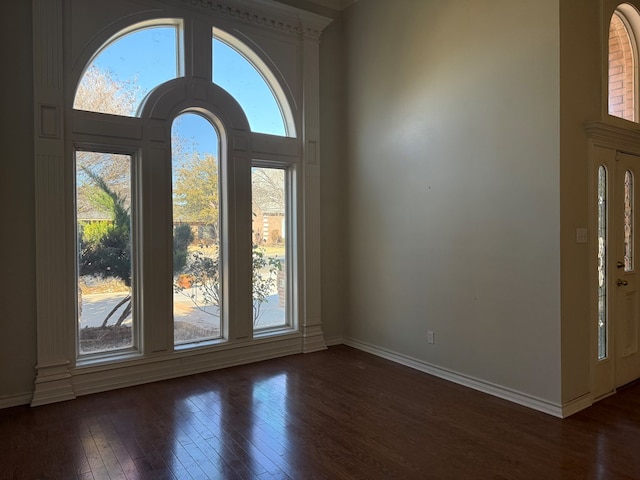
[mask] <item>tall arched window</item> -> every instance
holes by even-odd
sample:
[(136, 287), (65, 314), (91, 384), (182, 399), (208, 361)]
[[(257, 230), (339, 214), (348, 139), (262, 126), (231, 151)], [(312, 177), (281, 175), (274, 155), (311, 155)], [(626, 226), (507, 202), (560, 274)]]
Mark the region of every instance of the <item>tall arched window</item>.
[(635, 8), (627, 3), (618, 7), (612, 16), (609, 27), (608, 58), (608, 114), (631, 121), (638, 121), (637, 91), (638, 86), (637, 69), (637, 61), (638, 55), (635, 26), (640, 23), (640, 16)]
[[(79, 80), (73, 106), (82, 130), (72, 137), (75, 146), (78, 316), (78, 357), (109, 361), (113, 353), (145, 354), (150, 344), (179, 349), (224, 343), (247, 334), (290, 332), (297, 326), (289, 306), (293, 300), (287, 280), (296, 264), (285, 239), (291, 234), (290, 204), (295, 161), (281, 156), (277, 140), (263, 152), (263, 158), (246, 158), (246, 146), (229, 151), (229, 145), (239, 140), (238, 132), (267, 134), (287, 139), (295, 136), (295, 123), (284, 90), (259, 56), (236, 38), (217, 28), (210, 29), (211, 79), (205, 80), (184, 75), (182, 58), (192, 58), (192, 70), (207, 66), (206, 49), (187, 51), (182, 36), (191, 24), (183, 19), (160, 19), (141, 22), (118, 31), (94, 54)], [(173, 330), (173, 345), (164, 345), (164, 339), (152, 332)], [(97, 117), (102, 114), (110, 114), (110, 132)]]
[(32, 406), (70, 399), (79, 395), (286, 355), (325, 349), (320, 313), (319, 64), (319, 37), (329, 19), (278, 3), (225, 0), (225, 7), (207, 2), (121, 0), (107, 8), (98, 0), (34, 0), (34, 140), (36, 183), (38, 357)]

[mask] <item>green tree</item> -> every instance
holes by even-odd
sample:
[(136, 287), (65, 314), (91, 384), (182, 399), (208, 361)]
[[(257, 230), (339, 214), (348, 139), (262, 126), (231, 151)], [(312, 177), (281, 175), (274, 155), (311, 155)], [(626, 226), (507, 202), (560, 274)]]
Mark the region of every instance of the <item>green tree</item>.
[[(91, 275), (103, 278), (119, 278), (129, 289), (131, 285), (131, 252), (130, 231), (131, 227), (130, 214), (126, 204), (126, 198), (112, 189), (102, 177), (83, 167), (82, 172), (88, 177), (90, 185), (84, 185), (85, 195), (89, 203), (95, 208), (109, 215), (110, 220), (97, 222), (83, 225), (80, 234), (79, 275)], [(129, 293), (106, 317), (103, 322), (102, 327), (106, 326), (109, 319), (122, 305), (127, 305), (114, 325), (119, 326), (131, 314), (131, 294)]]
[(185, 268), (187, 261), (188, 249), (189, 245), (193, 242), (194, 238), (191, 228), (188, 224), (181, 224), (174, 227), (173, 242), (173, 257), (174, 273), (180, 272)]
[(211, 155), (202, 155), (198, 153), (193, 153), (182, 162), (176, 173), (174, 196), (174, 218), (180, 222), (191, 223), (198, 223), (208, 225), (217, 225), (219, 212), (219, 193), (217, 160)]
[(110, 215), (110, 221), (98, 226), (84, 226), (85, 231), (81, 239), (80, 260), (80, 275), (94, 275), (102, 277), (115, 277), (121, 279), (127, 287), (131, 287), (130, 215), (125, 205), (125, 198), (111, 189), (104, 179), (85, 169), (84, 171), (95, 184), (95, 188), (91, 189), (89, 193), (89, 201), (98, 209)]

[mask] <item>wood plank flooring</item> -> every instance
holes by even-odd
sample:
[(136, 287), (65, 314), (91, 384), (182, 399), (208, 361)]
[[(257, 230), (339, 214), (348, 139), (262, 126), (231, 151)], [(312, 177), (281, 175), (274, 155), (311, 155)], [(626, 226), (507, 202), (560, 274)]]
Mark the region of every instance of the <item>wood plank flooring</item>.
[(640, 479), (640, 385), (632, 386), (565, 421), (488, 396), (344, 346), (313, 354), (301, 355), (78, 398), (74, 401), (34, 408), (26, 406), (0, 410), (0, 479), (367, 479)]

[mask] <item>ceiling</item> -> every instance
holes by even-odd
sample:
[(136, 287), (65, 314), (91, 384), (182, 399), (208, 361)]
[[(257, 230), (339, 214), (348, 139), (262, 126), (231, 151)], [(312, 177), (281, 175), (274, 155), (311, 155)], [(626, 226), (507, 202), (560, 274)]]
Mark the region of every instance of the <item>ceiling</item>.
[(308, 0), (312, 3), (325, 7), (331, 8), (335, 10), (341, 10), (358, 0)]

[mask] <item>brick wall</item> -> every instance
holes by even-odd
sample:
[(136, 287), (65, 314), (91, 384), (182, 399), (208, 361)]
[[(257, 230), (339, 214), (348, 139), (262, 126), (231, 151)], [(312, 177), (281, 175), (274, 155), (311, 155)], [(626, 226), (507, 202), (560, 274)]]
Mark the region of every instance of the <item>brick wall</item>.
[(267, 244), (271, 245), (280, 242), (274, 242), (275, 239), (273, 235), (275, 231), (279, 237), (284, 238), (283, 225), (283, 214), (276, 214), (270, 215), (259, 212), (254, 212), (252, 229), (253, 231), (253, 240), (255, 244), (262, 245)]
[(627, 29), (618, 15), (614, 14), (610, 23), (609, 40), (609, 114), (635, 122), (634, 93), (634, 61), (631, 43)]

